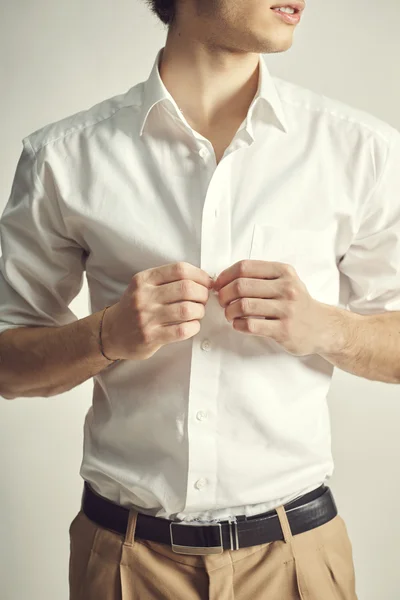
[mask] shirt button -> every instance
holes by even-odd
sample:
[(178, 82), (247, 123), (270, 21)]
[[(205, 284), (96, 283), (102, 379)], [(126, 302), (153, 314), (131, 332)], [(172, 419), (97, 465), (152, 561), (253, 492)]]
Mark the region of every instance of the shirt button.
[(207, 483), (206, 479), (202, 478), (203, 479), (199, 479), (195, 484), (195, 487), (198, 489), (202, 489), (206, 484)]
[(210, 340), (204, 340), (201, 346), (202, 350), (209, 351), (211, 347), (211, 345), (209, 341)]
[(199, 421), (201, 421), (207, 418), (207, 413), (206, 413), (203, 411), (198, 411), (196, 416)]
[[(214, 295), (218, 295), (219, 292), (213, 288), (211, 289), (213, 290), (211, 290)], [(217, 278), (217, 275), (216, 274), (212, 276), (212, 279), (214, 280), (214, 284)]]
[(208, 150), (205, 148), (201, 148), (199, 152), (199, 156), (200, 154), (201, 158), (206, 158), (204, 157), (208, 156)]

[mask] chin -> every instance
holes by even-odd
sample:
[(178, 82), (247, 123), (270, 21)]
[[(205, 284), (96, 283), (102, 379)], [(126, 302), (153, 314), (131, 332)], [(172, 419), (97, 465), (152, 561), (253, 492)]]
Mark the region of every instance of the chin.
[(270, 37), (265, 39), (260, 38), (257, 43), (253, 45), (254, 47), (251, 51), (255, 53), (261, 53), (263, 54), (284, 52), (291, 48), (293, 44), (293, 39), (291, 38), (277, 40)]
[(284, 52), (288, 50), (292, 47), (293, 43), (292, 39), (288, 40), (285, 40), (280, 42), (274, 45), (271, 50), (266, 50), (265, 53), (269, 52), (272, 53), (276, 52), (274, 53)]

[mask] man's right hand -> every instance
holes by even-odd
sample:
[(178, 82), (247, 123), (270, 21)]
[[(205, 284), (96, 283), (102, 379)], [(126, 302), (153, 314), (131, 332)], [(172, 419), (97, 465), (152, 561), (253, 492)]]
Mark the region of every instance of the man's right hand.
[(142, 271), (133, 276), (131, 282), (119, 301), (108, 309), (103, 317), (102, 338), (104, 352), (109, 359), (134, 360), (144, 360), (150, 358), (164, 345), (186, 340), (196, 335), (200, 330), (200, 320), (205, 316), (205, 308), (213, 281), (205, 271), (186, 262), (181, 262)]

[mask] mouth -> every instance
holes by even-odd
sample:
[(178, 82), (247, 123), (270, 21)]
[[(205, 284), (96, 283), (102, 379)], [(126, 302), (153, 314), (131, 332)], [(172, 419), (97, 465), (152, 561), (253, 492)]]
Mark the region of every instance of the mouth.
[(271, 7), (271, 10), (275, 12), (278, 17), (285, 22), (289, 24), (295, 25), (299, 23), (305, 6), (302, 2), (293, 2), (289, 4), (283, 5), (282, 4)]
[(288, 8), (293, 9), (294, 13), (291, 14), (298, 14), (303, 12), (305, 8), (305, 2), (293, 1), (286, 4), (278, 4), (271, 6), (271, 10), (277, 10), (280, 8)]

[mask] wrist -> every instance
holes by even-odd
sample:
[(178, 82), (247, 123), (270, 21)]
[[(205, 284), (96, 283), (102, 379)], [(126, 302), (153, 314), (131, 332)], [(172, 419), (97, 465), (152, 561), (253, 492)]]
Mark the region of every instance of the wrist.
[(113, 332), (112, 328), (113, 320), (113, 315), (116, 304), (106, 308), (101, 311), (101, 317), (99, 331), (99, 342), (102, 353), (110, 362), (115, 362), (121, 360), (117, 355), (118, 353), (114, 347), (113, 338)]
[(325, 326), (323, 335), (317, 353), (323, 356), (334, 356), (344, 354), (349, 346), (356, 326), (357, 315), (339, 307), (328, 305), (323, 305), (325, 312)]

